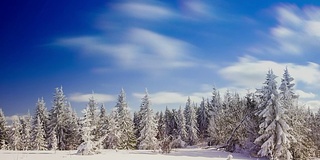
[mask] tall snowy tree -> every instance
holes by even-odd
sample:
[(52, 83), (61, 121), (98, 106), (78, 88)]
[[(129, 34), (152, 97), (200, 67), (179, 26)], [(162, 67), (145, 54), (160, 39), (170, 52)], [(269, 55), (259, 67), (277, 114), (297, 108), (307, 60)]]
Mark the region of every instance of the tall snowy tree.
[(1, 108), (0, 109), (0, 149), (7, 149), (8, 139), (9, 138), (8, 135), (7, 124), (5, 116)]
[(22, 127), (21, 126), (19, 119), (19, 117), (15, 116), (14, 118), (13, 116), (12, 128), (11, 126), (10, 142), (10, 148), (14, 150), (18, 150), (22, 149), (21, 144), (22, 144), (21, 133), (21, 131), (20, 133)]
[(177, 132), (178, 136), (180, 136), (183, 141), (186, 141), (188, 136), (187, 137), (186, 122), (185, 117), (183, 112), (183, 108), (182, 110), (181, 105), (178, 110), (176, 116), (175, 114), (175, 119), (177, 126)]
[(63, 91), (62, 87), (60, 88), (56, 88), (55, 91), (53, 103), (53, 107), (50, 111), (49, 120), (49, 126), (48, 124), (49, 130), (48, 128), (50, 135), (52, 131), (53, 132), (54, 129), (57, 137), (57, 145), (58, 149), (63, 150), (68, 149), (67, 143), (67, 137), (69, 128), (68, 123), (70, 121), (71, 117), (70, 111), (71, 112), (69, 103), (68, 103)]
[(209, 122), (207, 132), (208, 130), (209, 140), (209, 145), (218, 144), (222, 141), (217, 137), (220, 137), (219, 132), (224, 127), (223, 125), (218, 123), (223, 117), (221, 117), (222, 108), (221, 105), (221, 98), (219, 93), (216, 89), (215, 86), (213, 89), (211, 102), (209, 106), (208, 105), (209, 118)]
[[(89, 99), (89, 103), (87, 105), (87, 117), (85, 118), (89, 119), (90, 123), (91, 126), (93, 130), (91, 131), (92, 133), (90, 134), (95, 135), (97, 134), (97, 130), (96, 126), (97, 128), (98, 116), (98, 103), (97, 103), (95, 98), (94, 97), (94, 93), (92, 93), (92, 97), (90, 98)], [(98, 139), (93, 139), (96, 140)], [(94, 138), (96, 138), (95, 136)]]
[(107, 148), (110, 149), (115, 149), (119, 148), (120, 142), (119, 124), (118, 123), (118, 114), (116, 108), (115, 108), (111, 111), (110, 115), (109, 122), (108, 128), (107, 126), (107, 131), (108, 135), (106, 139), (107, 139)]
[(48, 147), (51, 151), (52, 150), (56, 151), (58, 148), (58, 142), (55, 130), (52, 130), (50, 133), (49, 142)]
[(32, 136), (32, 146), (33, 146), (32, 148), (36, 150), (46, 150), (47, 148), (47, 144), (45, 138), (45, 133), (42, 122), (40, 118), (41, 117), (38, 117), (36, 123), (33, 128), (32, 133), (33, 133)]
[(142, 99), (142, 101), (140, 107), (140, 113), (139, 113), (141, 117), (140, 124), (139, 124), (141, 129), (140, 132), (140, 136), (138, 139), (139, 145), (138, 143), (138, 148), (141, 149), (154, 150), (157, 148), (158, 142), (156, 138), (157, 132), (157, 128), (156, 121), (153, 114), (153, 110), (151, 108), (151, 103), (149, 97), (149, 95), (147, 90), (146, 88), (145, 95)]
[(199, 138), (202, 140), (207, 137), (208, 133), (207, 133), (209, 122), (209, 115), (208, 104), (209, 106), (208, 100), (207, 102), (203, 96), (201, 103), (200, 102), (200, 106), (197, 113), (197, 120), (199, 132)]
[(198, 143), (198, 137), (197, 132), (198, 134), (197, 121), (197, 120), (195, 108), (194, 106), (196, 105), (191, 104), (191, 100), (190, 97), (188, 97), (186, 105), (184, 112), (185, 117), (186, 121), (187, 139), (187, 143), (190, 145), (194, 145)]
[(136, 144), (136, 139), (134, 133), (134, 128), (133, 121), (131, 117), (128, 105), (127, 106), (125, 91), (122, 89), (118, 97), (118, 100), (116, 106), (118, 115), (117, 118), (118, 123), (119, 127), (120, 140), (119, 149), (134, 149)]
[(260, 109), (259, 116), (264, 117), (263, 121), (260, 125), (260, 135), (255, 141), (255, 143), (261, 144), (261, 150), (257, 153), (261, 156), (267, 156), (274, 160), (283, 159), (292, 159), (292, 156), (289, 150), (290, 146), (290, 143), (293, 138), (288, 132), (291, 129), (285, 121), (286, 117), (285, 113), (285, 109), (279, 102), (279, 95), (277, 89), (276, 80), (275, 80), (277, 76), (274, 75), (272, 70), (269, 70), (266, 77), (266, 81), (264, 82), (265, 86), (261, 89), (257, 90), (257, 93), (261, 94), (262, 100), (258, 107)]
[(42, 128), (44, 129), (45, 133), (45, 139), (49, 138), (50, 134), (49, 136), (48, 129), (48, 123), (49, 117), (48, 112), (46, 106), (46, 104), (43, 98), (42, 96), (42, 98), (38, 98), (36, 105), (36, 108), (35, 113), (33, 117), (33, 123), (32, 123), (34, 127), (38, 122), (38, 118), (39, 118), (41, 122), (39, 122), (43, 125)]
[(158, 141), (162, 141), (164, 138), (166, 133), (165, 132), (166, 129), (164, 118), (162, 110), (159, 114), (157, 125), (157, 132), (158, 130), (157, 137)]
[[(105, 107), (103, 103), (100, 108), (99, 115), (99, 119), (97, 123), (97, 129), (96, 127), (97, 133), (96, 131), (95, 139), (100, 140), (101, 139), (101, 143), (100, 145), (101, 148), (105, 148), (106, 150), (107, 146), (107, 139), (104, 137), (106, 137), (109, 123), (109, 117), (107, 116), (107, 112)], [(105, 138), (103, 139), (100, 138)]]
[(71, 118), (68, 118), (67, 125), (69, 126), (67, 130), (67, 134), (66, 136), (67, 144), (66, 142), (67, 149), (72, 150), (77, 149), (77, 147), (81, 142), (81, 137), (80, 128), (81, 128), (79, 124), (79, 119), (75, 110), (73, 111), (71, 111), (71, 106), (69, 103), (69, 111), (70, 109), (69, 116)]
[(31, 120), (32, 118), (28, 112), (28, 115), (20, 117), (19, 120), (20, 118), (21, 130), (21, 144), (22, 150), (28, 150), (32, 148), (31, 143)]

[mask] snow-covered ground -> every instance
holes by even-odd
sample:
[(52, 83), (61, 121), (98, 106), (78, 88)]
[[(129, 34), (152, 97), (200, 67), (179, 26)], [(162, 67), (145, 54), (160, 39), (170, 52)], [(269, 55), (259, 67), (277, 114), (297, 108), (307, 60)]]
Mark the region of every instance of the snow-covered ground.
[[(117, 152), (114, 150), (102, 150), (102, 154), (92, 155), (87, 155), (83, 156), (79, 155), (75, 155), (76, 151), (57, 151), (56, 153), (53, 151), (0, 151), (0, 160), (89, 160), (87, 159), (94, 160), (104, 160), (108, 159), (121, 160), (181, 160), (214, 160), (227, 160), (229, 153), (223, 151), (219, 151), (212, 149), (188, 148), (190, 149), (177, 149), (173, 151), (169, 154), (161, 154), (157, 152), (148, 151), (142, 150), (120, 150)], [(262, 158), (251, 158), (247, 156), (240, 154), (236, 153), (232, 153), (233, 160), (267, 160)]]

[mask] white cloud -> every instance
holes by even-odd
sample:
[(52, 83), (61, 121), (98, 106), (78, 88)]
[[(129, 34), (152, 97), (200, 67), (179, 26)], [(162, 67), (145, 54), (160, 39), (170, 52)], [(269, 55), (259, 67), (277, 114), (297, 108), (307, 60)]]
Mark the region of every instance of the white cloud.
[(320, 7), (308, 6), (300, 8), (295, 5), (278, 5), (274, 10), (278, 24), (270, 29), (270, 31), (268, 35), (272, 42), (261, 45), (257, 45), (253, 47), (250, 47), (249, 51), (256, 53), (263, 53), (268, 54), (272, 53), (279, 54), (293, 54), (297, 55), (308, 54), (315, 54), (319, 53), (320, 47), (320, 33), (319, 29), (320, 25)]
[(307, 92), (300, 90), (296, 90), (295, 92), (298, 96), (299, 94), (299, 99), (311, 99), (316, 97), (316, 94), (315, 94), (311, 92)]
[(195, 59), (189, 53), (195, 48), (190, 44), (181, 40), (170, 37), (153, 32), (148, 30), (137, 28), (133, 28), (128, 30), (127, 34), (124, 35), (122, 43), (114, 44), (105, 43), (103, 37), (87, 36), (82, 37), (59, 39), (58, 44), (71, 47), (81, 51), (87, 55), (97, 55), (101, 56), (107, 60), (111, 57), (115, 59), (114, 63), (123, 68), (128, 69), (140, 69), (146, 71), (152, 71), (162, 69), (168, 69), (186, 67), (190, 67), (195, 65)]
[(91, 97), (93, 96), (97, 102), (101, 103), (115, 101), (116, 99), (116, 97), (112, 95), (104, 94), (97, 94), (99, 93), (90, 94), (74, 93), (69, 96), (69, 100), (75, 102), (88, 102)]
[(312, 87), (320, 87), (319, 83), (320, 79), (320, 68), (319, 64), (309, 62), (307, 65), (299, 65), (291, 63), (280, 63), (272, 61), (260, 60), (254, 58), (249, 56), (239, 57), (239, 61), (234, 63), (219, 70), (219, 74), (224, 78), (232, 82), (238, 87), (248, 88), (257, 87), (261, 86), (265, 80), (265, 76), (268, 70), (271, 69), (273, 70), (275, 75), (279, 76), (278, 80), (279, 82), (284, 71), (285, 67), (288, 67), (289, 72), (294, 79), (296, 83), (303, 83), (308, 85)]
[(132, 2), (128, 2), (116, 6), (116, 8), (120, 10), (121, 12), (125, 13), (129, 16), (131, 16), (137, 18), (152, 20), (157, 20), (160, 18), (166, 18), (175, 16), (175, 13), (170, 10), (170, 9), (163, 7), (159, 6), (161, 5), (152, 4), (140, 3)]
[(305, 106), (306, 108), (309, 107), (311, 111), (316, 112), (320, 109), (320, 101), (318, 100), (312, 100), (308, 101), (301, 101), (300, 104), (301, 106)]

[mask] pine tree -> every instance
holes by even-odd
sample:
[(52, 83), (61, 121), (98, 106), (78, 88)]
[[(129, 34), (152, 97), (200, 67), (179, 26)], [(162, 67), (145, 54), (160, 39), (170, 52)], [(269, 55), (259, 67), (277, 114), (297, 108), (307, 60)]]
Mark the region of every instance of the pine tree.
[[(72, 117), (67, 119), (69, 119), (67, 123), (69, 127), (68, 128), (66, 138), (67, 142), (66, 145), (69, 150), (71, 149), (72, 150), (77, 149), (77, 148), (81, 142), (81, 137), (80, 128), (81, 130), (79, 119), (77, 115), (76, 111), (71, 111), (71, 116)], [(71, 106), (70, 103), (69, 106)], [(71, 108), (69, 109), (71, 110)]]
[(173, 120), (173, 115), (171, 111), (166, 107), (164, 118), (165, 128), (165, 137), (167, 137), (171, 135), (171, 137), (174, 133), (174, 127), (172, 123), (173, 122), (172, 118)]
[(203, 96), (201, 103), (200, 102), (200, 106), (197, 113), (197, 120), (199, 132), (199, 136), (201, 140), (205, 140), (203, 139), (206, 138), (208, 134), (207, 132), (209, 123), (209, 114), (208, 105), (209, 105), (208, 101), (205, 100)]
[(40, 118), (41, 117), (38, 117), (36, 122), (37, 122), (35, 126), (34, 124), (33, 131), (33, 135), (32, 139), (33, 149), (38, 150), (46, 150), (47, 148), (47, 146), (45, 138), (45, 133), (42, 122)]
[(45, 139), (49, 139), (50, 136), (48, 132), (49, 132), (48, 129), (49, 116), (48, 113), (46, 106), (46, 104), (43, 98), (42, 96), (41, 100), (39, 97), (38, 100), (36, 104), (36, 108), (35, 113), (33, 117), (33, 123), (32, 123), (34, 127), (38, 122), (38, 118), (40, 119), (42, 126), (43, 124), (42, 128), (44, 129), (45, 133)]
[(116, 108), (114, 108), (110, 114), (109, 124), (107, 130), (108, 135), (107, 138), (107, 148), (110, 149), (118, 149), (120, 144), (120, 137), (118, 120), (118, 114)]
[(140, 136), (138, 139), (139, 145), (138, 143), (138, 148), (140, 149), (144, 149), (151, 150), (149, 149), (155, 150), (157, 147), (158, 142), (156, 138), (157, 132), (156, 120), (155, 119), (153, 114), (153, 110), (151, 108), (151, 103), (149, 97), (149, 95), (147, 90), (146, 88), (145, 95), (142, 99), (142, 101), (140, 107), (140, 114), (141, 118), (139, 126), (141, 126), (138, 128), (141, 128), (140, 132)]
[[(95, 139), (100, 140), (101, 139), (101, 144), (100, 145), (102, 146), (98, 146), (105, 149), (107, 148), (107, 139), (104, 137), (106, 137), (108, 129), (109, 121), (109, 117), (107, 115), (106, 109), (103, 103), (100, 108), (99, 115), (99, 119), (97, 123), (97, 132), (95, 136)], [(104, 138), (105, 139), (102, 139), (100, 138)]]
[(135, 140), (134, 130), (133, 121), (131, 117), (130, 113), (126, 100), (125, 91), (122, 89), (118, 97), (118, 101), (115, 107), (117, 108), (117, 112), (118, 114), (117, 119), (119, 127), (120, 139), (119, 149), (133, 149), (135, 148), (136, 138)]
[(7, 148), (8, 140), (8, 132), (6, 124), (7, 126), (7, 124), (5, 116), (1, 108), (0, 109), (0, 143), (1, 141), (0, 145), (0, 149), (5, 149)]
[(22, 150), (28, 150), (32, 148), (31, 143), (31, 120), (32, 118), (28, 112), (28, 115), (18, 118), (20, 119), (21, 129), (21, 144)]
[(165, 133), (166, 131), (166, 127), (163, 114), (162, 110), (159, 114), (159, 116), (157, 124), (157, 130), (158, 132), (156, 138), (157, 136), (158, 141), (159, 141), (161, 142), (164, 138), (166, 133)]
[(10, 140), (10, 145), (13, 150), (18, 150), (22, 149), (21, 144), (22, 143), (21, 136), (21, 128), (22, 128), (18, 117), (13, 117), (13, 121), (11, 129)]
[(50, 133), (50, 138), (49, 142), (48, 147), (50, 147), (50, 150), (52, 150), (56, 151), (58, 148), (58, 142), (55, 130), (52, 130)]
[(272, 70), (269, 70), (266, 78), (265, 85), (262, 89), (256, 91), (261, 94), (263, 98), (258, 107), (261, 111), (259, 112), (259, 116), (264, 118), (264, 121), (260, 125), (260, 136), (255, 141), (255, 143), (262, 143), (261, 150), (257, 153), (261, 156), (268, 156), (272, 159), (276, 160), (281, 159), (292, 159), (292, 156), (289, 150), (290, 146), (290, 142), (293, 137), (287, 132), (291, 129), (285, 121), (286, 117), (285, 116), (285, 109), (279, 102), (279, 95), (278, 93), (275, 78), (278, 77), (274, 75)]
[(209, 118), (209, 122), (207, 132), (208, 130), (209, 140), (209, 145), (217, 144), (221, 143), (221, 140), (217, 137), (222, 137), (218, 134), (221, 132), (218, 132), (224, 128), (225, 127), (217, 122), (220, 122), (223, 117), (221, 117), (222, 109), (221, 100), (219, 92), (215, 89), (217, 88), (213, 88), (212, 97), (210, 105), (209, 104), (208, 109), (209, 115), (208, 113)]
[(181, 105), (179, 108), (176, 116), (175, 119), (177, 126), (177, 133), (179, 137), (181, 137), (182, 140), (185, 141), (187, 140), (186, 122), (185, 117), (183, 112), (183, 108), (182, 110)]
[(54, 96), (53, 104), (53, 108), (50, 110), (49, 121), (48, 129), (50, 134), (55, 130), (57, 141), (57, 145), (58, 149), (63, 150), (64, 150), (68, 149), (67, 142), (67, 137), (69, 130), (68, 122), (70, 122), (71, 116), (71, 107), (67, 101), (67, 100), (63, 92), (62, 86), (61, 88), (56, 88)]
[(191, 100), (189, 96), (188, 98), (184, 112), (185, 117), (186, 121), (187, 139), (187, 143), (190, 145), (194, 145), (198, 143), (198, 137), (197, 132), (198, 134), (197, 121), (195, 108), (194, 106), (196, 105), (192, 104), (191, 105)]

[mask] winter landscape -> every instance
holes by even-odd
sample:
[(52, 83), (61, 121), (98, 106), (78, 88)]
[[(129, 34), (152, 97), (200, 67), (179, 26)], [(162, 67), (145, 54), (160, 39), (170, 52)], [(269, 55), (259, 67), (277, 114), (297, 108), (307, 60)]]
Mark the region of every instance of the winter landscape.
[(154, 159), (239, 160), (320, 160), (320, 31), (320, 1), (278, 0), (259, 1), (243, 0), (241, 2), (229, 0), (117, 0), (97, 0), (89, 1), (67, 0), (18, 1), (10, 0), (0, 0), (0, 160), (77, 160), (86, 159), (99, 160), (105, 159), (128, 160)]

